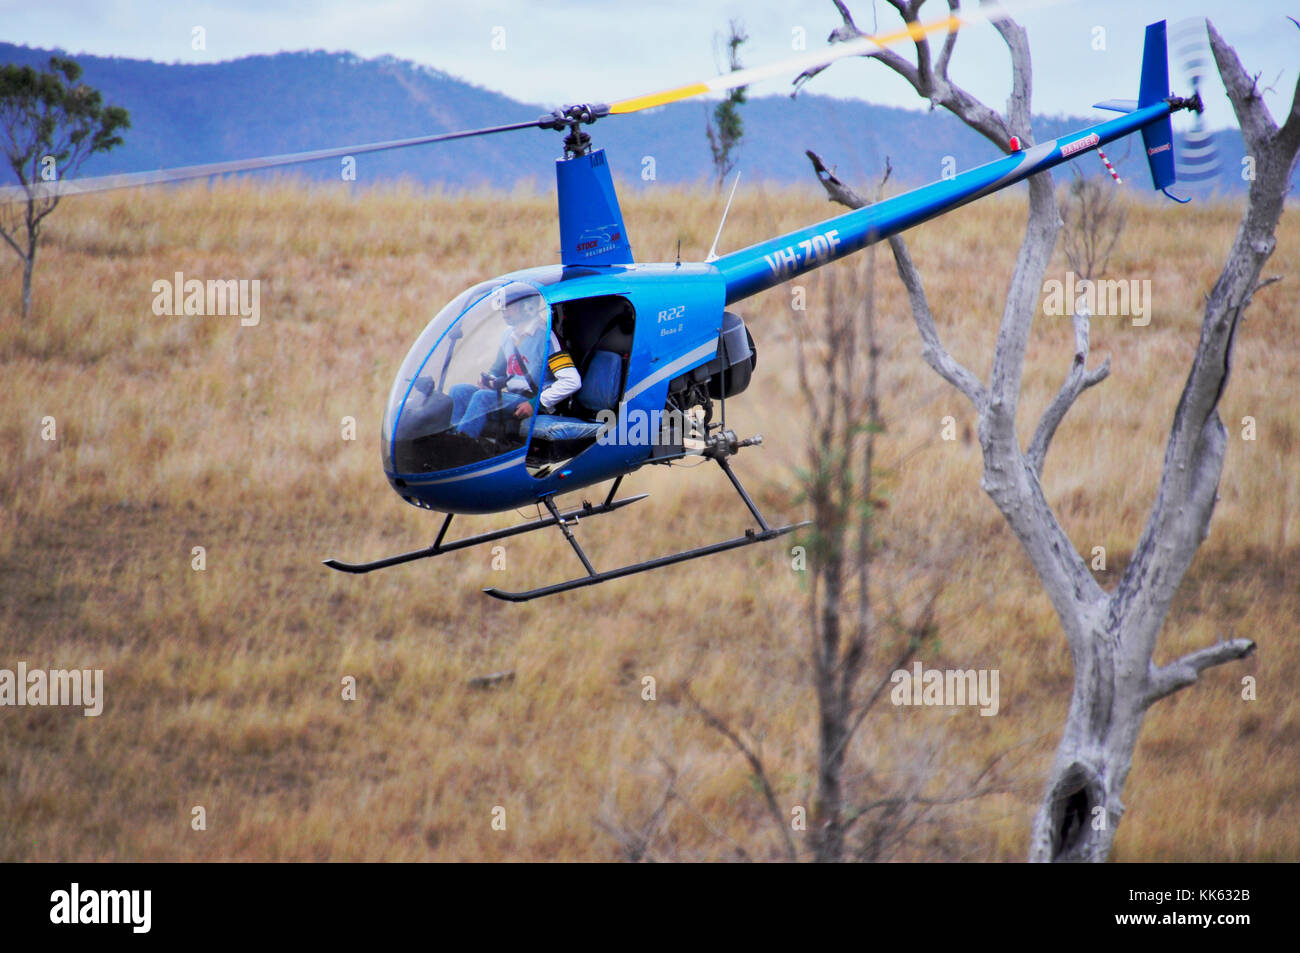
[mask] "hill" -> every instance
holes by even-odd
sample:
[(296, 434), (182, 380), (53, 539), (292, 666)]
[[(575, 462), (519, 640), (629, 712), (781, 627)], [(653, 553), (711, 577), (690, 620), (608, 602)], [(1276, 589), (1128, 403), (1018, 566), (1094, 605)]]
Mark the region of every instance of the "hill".
[[(131, 59), (77, 55), (89, 84), (101, 90), (108, 102), (127, 107), (133, 121), (123, 147), (86, 163), (83, 175), (135, 171), (384, 140), (533, 119), (555, 106), (523, 103), (463, 81), (431, 67), (389, 57), (363, 59), (348, 53), (313, 51), (254, 56), (212, 64), (167, 64)], [(891, 157), (896, 181), (913, 186), (940, 178), (948, 156), (958, 171), (998, 157), (997, 149), (944, 111), (913, 111), (815, 95), (754, 97), (742, 110), (746, 131), (739, 162), (747, 182), (799, 183), (812, 180), (804, 149), (819, 151), (845, 181), (866, 183), (878, 177), (886, 155)], [(559, 143), (553, 134), (522, 132), (358, 158), (359, 184), (405, 177), (459, 189), (536, 180), (549, 187)], [(654, 183), (697, 183), (711, 177), (711, 160), (704, 132), (708, 103), (677, 103), (649, 113), (606, 119), (596, 127), (596, 142), (607, 149), (616, 172), (635, 186), (644, 186), (645, 157), (654, 158)], [(1223, 163), (1218, 188), (1240, 191), (1241, 138), (1235, 130), (1216, 133)], [(1119, 145), (1111, 157), (1138, 195), (1151, 191), (1139, 145)], [(1101, 115), (1081, 100), (1079, 117), (1038, 117), (1034, 129), (1042, 139), (1095, 123)], [(52, 51), (0, 43), (0, 61), (43, 67)], [(294, 174), (321, 181), (340, 181), (338, 163), (326, 162), (296, 167)], [(1101, 162), (1086, 160), (1078, 165), (1086, 175), (1102, 174)]]

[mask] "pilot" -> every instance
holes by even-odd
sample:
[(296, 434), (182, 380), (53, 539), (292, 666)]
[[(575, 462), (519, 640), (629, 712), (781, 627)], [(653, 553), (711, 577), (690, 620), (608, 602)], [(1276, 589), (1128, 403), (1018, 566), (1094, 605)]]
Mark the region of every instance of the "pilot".
[[(531, 400), (541, 382), (540, 401), (543, 413), (552, 414), (556, 406), (581, 388), (581, 378), (571, 357), (562, 347), (556, 333), (545, 334), (545, 308), (538, 309), (532, 301), (516, 307), (508, 306), (502, 311), (507, 327), (503, 333), (497, 359), (490, 370), (481, 376), (479, 386), (464, 384), (453, 386), (450, 392), (453, 402), (452, 425), (463, 434), (476, 438), (480, 436), (488, 416), (496, 411), (509, 412), (517, 419), (524, 420), (533, 413)], [(563, 324), (563, 305), (555, 305), (555, 325), (558, 330)]]

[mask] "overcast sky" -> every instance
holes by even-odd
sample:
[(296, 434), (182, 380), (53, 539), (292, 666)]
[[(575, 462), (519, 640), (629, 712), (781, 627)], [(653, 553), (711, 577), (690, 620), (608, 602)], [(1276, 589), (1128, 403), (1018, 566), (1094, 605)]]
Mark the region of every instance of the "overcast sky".
[[(545, 104), (608, 101), (710, 77), (722, 66), (712, 42), (733, 17), (741, 19), (751, 39), (741, 50), (745, 65), (758, 65), (791, 56), (801, 30), (809, 50), (821, 45), (840, 20), (830, 0), (455, 0), (228, 0), (219, 4), (153, 0), (0, 0), (1, 39), (28, 45), (173, 62), (215, 62), (249, 54), (308, 49), (347, 50), (366, 57), (388, 54), (429, 65), (523, 101)], [(1136, 98), (1143, 29), (1149, 21), (1207, 15), (1238, 52), (1247, 70), (1263, 73), (1261, 85), (1277, 87), (1266, 99), (1275, 116), (1285, 111), (1300, 59), (1300, 31), (1284, 17), (1287, 12), (1300, 16), (1300, 6), (1280, 0), (1081, 0), (1048, 5), (1017, 15), (1029, 32), (1034, 65), (1034, 109), (1040, 113), (1081, 115), (1098, 98)], [(964, 30), (952, 64), (951, 77), (1000, 110), (1009, 90), (1006, 50), (991, 25), (977, 24)], [(850, 59), (834, 66), (807, 87), (813, 92), (917, 109), (917, 96), (880, 64)], [(869, 32), (895, 29), (901, 24), (885, 0), (848, 0), (859, 28)], [(1207, 121), (1216, 128), (1232, 122), (1216, 76), (1207, 88)], [(787, 91), (787, 82), (774, 80), (750, 91), (757, 95)], [(934, 20), (947, 13), (941, 0), (932, 0), (921, 19)], [(195, 27), (202, 27), (205, 49), (194, 49)], [(1174, 64), (1174, 91), (1187, 92)], [(1026, 5), (1007, 0), (1010, 10)]]

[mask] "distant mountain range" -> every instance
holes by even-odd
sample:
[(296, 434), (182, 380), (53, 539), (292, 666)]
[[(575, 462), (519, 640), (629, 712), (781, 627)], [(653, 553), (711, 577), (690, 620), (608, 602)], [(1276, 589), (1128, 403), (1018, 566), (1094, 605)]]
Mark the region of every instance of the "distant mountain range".
[[(102, 92), (107, 102), (127, 108), (132, 121), (123, 146), (86, 162), (80, 175), (145, 170), (399, 138), (531, 119), (550, 111), (545, 106), (523, 103), (419, 64), (390, 57), (363, 59), (351, 54), (315, 51), (253, 56), (214, 64), (190, 65), (73, 54), (84, 70), (84, 81)], [(947, 156), (957, 172), (998, 157), (998, 150), (945, 111), (913, 111), (815, 95), (769, 95), (751, 99), (742, 108), (745, 131), (738, 164), (747, 182), (812, 183), (814, 179), (804, 149), (817, 150), (847, 183), (865, 185), (876, 179), (889, 155), (897, 183), (915, 185), (941, 178)], [(560, 144), (557, 132), (525, 131), (356, 157), (358, 184), (408, 177), (453, 188), (512, 184), (529, 179), (549, 189)], [(712, 104), (695, 100), (625, 117), (609, 117), (592, 128), (596, 144), (606, 149), (616, 175), (637, 187), (652, 170), (657, 183), (706, 182), (712, 173), (704, 119)], [(1219, 148), (1221, 174), (1208, 183), (1226, 191), (1241, 191), (1242, 140), (1236, 129), (1212, 134)], [(1107, 153), (1130, 187), (1148, 195), (1150, 182), (1139, 141), (1130, 139)], [(1088, 116), (1036, 118), (1035, 133), (1042, 140), (1097, 122), (1105, 113)], [(0, 62), (45, 66), (54, 51), (0, 43)], [(318, 180), (340, 180), (340, 163), (333, 160), (292, 167), (295, 174)], [(1087, 156), (1075, 164), (1087, 175), (1105, 174), (1099, 160)]]

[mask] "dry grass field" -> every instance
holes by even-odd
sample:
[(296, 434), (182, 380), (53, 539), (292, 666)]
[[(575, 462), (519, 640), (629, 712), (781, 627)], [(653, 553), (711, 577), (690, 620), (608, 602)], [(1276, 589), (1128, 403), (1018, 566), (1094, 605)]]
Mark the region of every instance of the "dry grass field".
[[(465, 286), (498, 273), (555, 260), (557, 232), (550, 190), (448, 195), (401, 186), (356, 193), (286, 182), (234, 183), (67, 199), (48, 221), (29, 322), (18, 320), (19, 263), (6, 251), (0, 273), (0, 667), (103, 668), (105, 705), (98, 719), (64, 708), (0, 709), (0, 860), (616, 860), (625, 856), (617, 831), (649, 831), (648, 856), (665, 859), (775, 858), (778, 842), (744, 759), (680, 700), (683, 686), (759, 744), (784, 810), (810, 802), (816, 746), (815, 702), (808, 673), (807, 574), (792, 570), (789, 545), (770, 543), (517, 607), (481, 596), (484, 584), (520, 588), (566, 577), (577, 567), (557, 533), (508, 541), (503, 573), (485, 548), (356, 578), (325, 570), (322, 557), (370, 558), (431, 543), (438, 520), (399, 501), (381, 474), (377, 429), (400, 358), (431, 315)], [(1266, 273), (1288, 276), (1258, 296), (1241, 331), (1222, 413), (1232, 435), (1213, 532), (1194, 562), (1162, 635), (1157, 662), (1231, 634), (1257, 640), (1257, 654), (1156, 705), (1147, 719), (1127, 786), (1114, 860), (1300, 860), (1300, 661), (1295, 620), (1300, 613), (1300, 346), (1300, 218), (1290, 212)], [(926, 365), (888, 254), (877, 261), (883, 410), (882, 586), (920, 565), (945, 564), (937, 645), (921, 655), (926, 666), (999, 669), (1001, 711), (880, 707), (866, 722), (852, 756), (857, 787), (919, 784), (934, 797), (959, 788), (991, 757), (1003, 751), (1002, 792), (935, 813), (895, 856), (901, 859), (1019, 860), (1070, 695), (1068, 648), (1027, 561), (980, 486), (972, 411)], [(1238, 224), (1232, 205), (1133, 205), (1110, 274), (1151, 280), (1151, 324), (1102, 317), (1093, 323), (1094, 360), (1112, 356), (1112, 377), (1083, 396), (1059, 433), (1045, 467), (1044, 489), (1078, 548), (1106, 547), (1105, 586), (1116, 581), (1154, 496), (1167, 430), (1197, 337), (1201, 306)], [(948, 347), (984, 377), (1025, 211), (1022, 193), (985, 199), (909, 233)], [(753, 387), (727, 410), (736, 430), (766, 437), (735, 466), (769, 514), (795, 520), (805, 414), (794, 372), (789, 288), (741, 304), (761, 353)], [(746, 515), (716, 471), (648, 469), (624, 484), (651, 499), (578, 530), (600, 566), (735, 535)], [(624, 195), (633, 250), (647, 261), (704, 255), (721, 210), (714, 192), (659, 188)], [(188, 277), (260, 279), (262, 318), (155, 316), (151, 283), (180, 271)], [(738, 194), (721, 247), (725, 251), (835, 213), (817, 190), (749, 187)], [(1020, 428), (1025, 440), (1068, 366), (1072, 336), (1067, 318), (1040, 317), (1030, 347)], [(488, 691), (469, 686), (473, 677), (508, 669), (515, 680)], [(809, 309), (826, 306), (827, 276), (807, 278)], [(520, 520), (514, 513), (465, 521), (479, 530)], [(958, 440), (939, 439), (944, 416), (957, 418)], [(1258, 700), (1240, 699), (1244, 675), (1256, 677)], [(342, 417), (357, 419), (357, 440), (341, 440)], [(1244, 416), (1256, 420), (1257, 440), (1240, 439)], [(191, 569), (193, 546), (206, 547), (206, 569)], [(56, 418), (57, 440), (42, 440), (43, 417)], [(643, 677), (656, 678), (657, 699), (642, 700)], [(206, 830), (191, 829), (193, 807), (206, 809)], [(341, 697), (347, 675), (356, 677), (356, 701)]]

